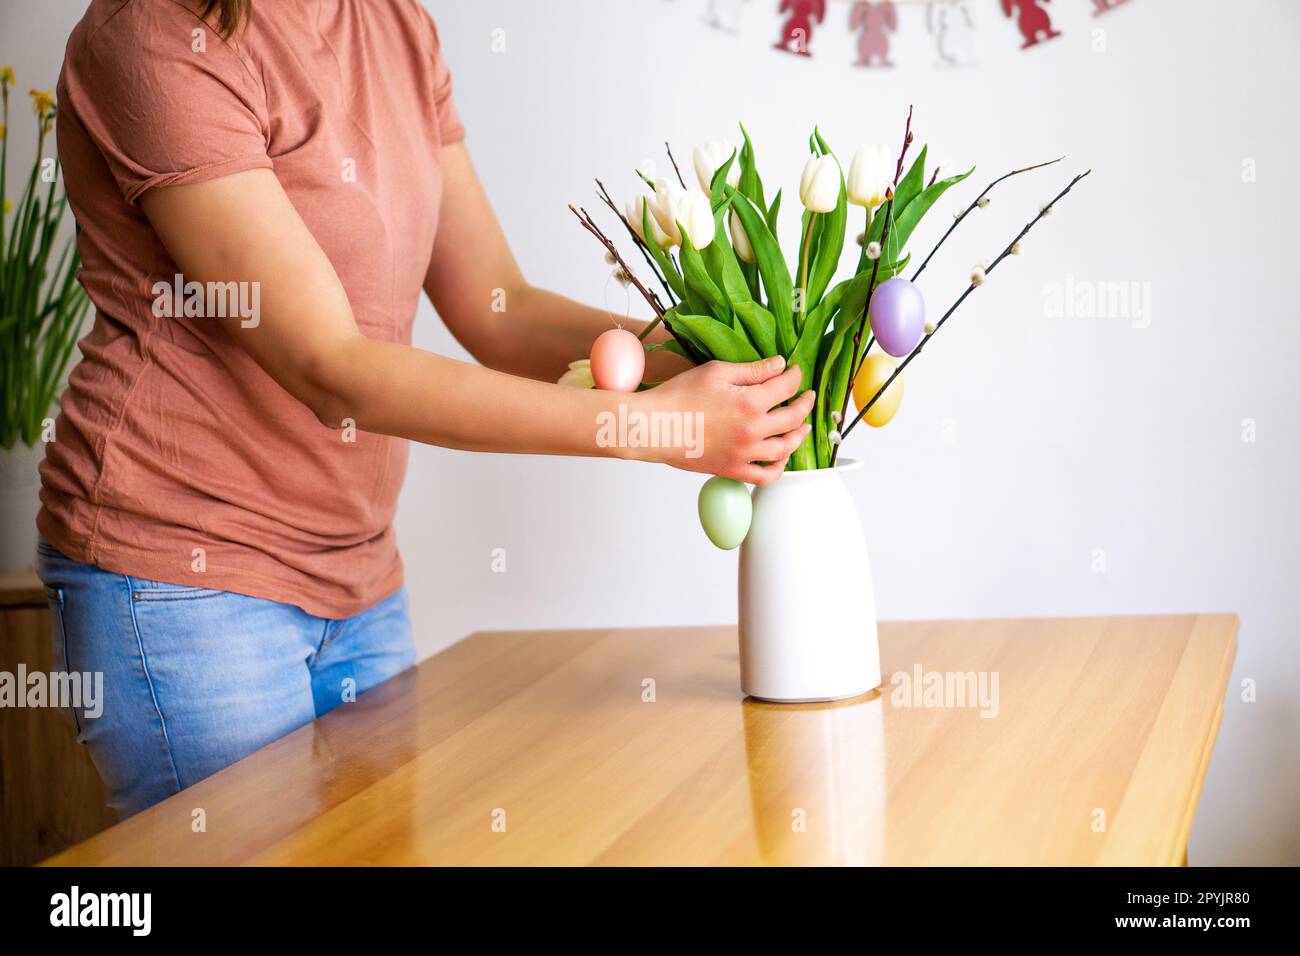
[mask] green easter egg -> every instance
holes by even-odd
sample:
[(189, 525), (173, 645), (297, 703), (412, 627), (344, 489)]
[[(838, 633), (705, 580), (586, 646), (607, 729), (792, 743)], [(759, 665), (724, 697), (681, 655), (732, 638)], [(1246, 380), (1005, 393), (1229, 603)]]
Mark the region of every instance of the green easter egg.
[(741, 545), (749, 530), (752, 518), (752, 503), (749, 490), (746, 485), (736, 480), (722, 477), (711, 477), (701, 488), (698, 500), (698, 511), (701, 524), (707, 536), (714, 545), (723, 550), (731, 550)]

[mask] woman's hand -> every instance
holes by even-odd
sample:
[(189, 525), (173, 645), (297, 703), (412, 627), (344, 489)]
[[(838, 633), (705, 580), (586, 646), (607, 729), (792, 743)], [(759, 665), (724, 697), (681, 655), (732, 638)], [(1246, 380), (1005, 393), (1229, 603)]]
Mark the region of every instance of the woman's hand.
[[(670, 381), (637, 396), (645, 401), (639, 409), (660, 417), (659, 436), (696, 435), (695, 442), (664, 443), (652, 448), (633, 449), (633, 457), (665, 463), (685, 470), (723, 476), (760, 486), (779, 478), (787, 460), (809, 433), (811, 426), (803, 422), (812, 409), (816, 397), (810, 389), (788, 405), (782, 405), (797, 393), (803, 373), (796, 367), (785, 369), (785, 359), (778, 357), (750, 363), (711, 362), (673, 377)], [(684, 424), (676, 433), (668, 424), (679, 421)]]

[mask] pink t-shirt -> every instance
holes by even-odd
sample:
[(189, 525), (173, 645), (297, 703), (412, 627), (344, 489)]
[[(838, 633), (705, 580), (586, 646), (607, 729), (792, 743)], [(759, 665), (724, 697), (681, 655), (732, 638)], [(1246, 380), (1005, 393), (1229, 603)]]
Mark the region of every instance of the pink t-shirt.
[(58, 88), (58, 149), (83, 261), (81, 280), (96, 308), (95, 326), (80, 346), (84, 357), (72, 373), (44, 465), (40, 532), (69, 556), (119, 573), (270, 598), (333, 619), (353, 615), (390, 595), (402, 584), (402, 568), (391, 524), (407, 461), (406, 441), (368, 433), (347, 434), (324, 426), (255, 364), (215, 319), (155, 315), (156, 283), (172, 284), (178, 271), (137, 202), (153, 187), (192, 183), (258, 167), (272, 169), (339, 275), (362, 333), (407, 344), (434, 242), (442, 190), (440, 148), (464, 138), (434, 24), (416, 0), (255, 2), (249, 24), (228, 41), (197, 17), (193, 0), (95, 0), (69, 40)]

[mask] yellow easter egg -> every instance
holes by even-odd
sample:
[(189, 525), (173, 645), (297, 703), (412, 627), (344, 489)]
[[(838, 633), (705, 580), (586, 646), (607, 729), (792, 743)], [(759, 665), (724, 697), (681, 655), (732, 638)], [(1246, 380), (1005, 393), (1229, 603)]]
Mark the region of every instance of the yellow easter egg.
[[(854, 383), (853, 394), (855, 406), (860, 410), (872, 399), (894, 372), (898, 364), (896, 360), (882, 353), (874, 353), (866, 357)], [(900, 374), (863, 417), (867, 424), (873, 427), (882, 427), (894, 417), (902, 401), (904, 389), (904, 375)]]

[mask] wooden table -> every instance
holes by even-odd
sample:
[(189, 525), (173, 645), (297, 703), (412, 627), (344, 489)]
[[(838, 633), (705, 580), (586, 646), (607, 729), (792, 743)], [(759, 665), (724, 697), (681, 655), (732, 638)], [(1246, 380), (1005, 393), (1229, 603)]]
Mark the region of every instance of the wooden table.
[[(60, 864), (1174, 864), (1182, 863), (1235, 652), (1236, 617), (1229, 615), (881, 624), (884, 688), (864, 698), (828, 705), (770, 705), (741, 699), (733, 627), (480, 633), (184, 792), (54, 858)], [(914, 675), (972, 672), (997, 676), (997, 716), (982, 717), (980, 707), (917, 706), (888, 675)], [(191, 831), (198, 808), (206, 814), (206, 833)]]

